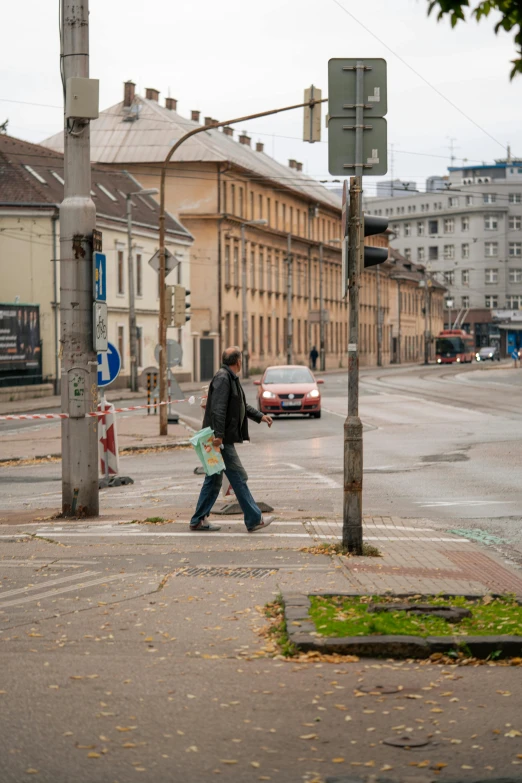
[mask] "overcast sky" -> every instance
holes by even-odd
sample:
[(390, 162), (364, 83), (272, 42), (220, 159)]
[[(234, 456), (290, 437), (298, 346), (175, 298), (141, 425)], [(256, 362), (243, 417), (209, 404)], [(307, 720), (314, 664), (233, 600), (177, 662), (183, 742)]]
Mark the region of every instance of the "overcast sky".
[[(107, 108), (122, 100), (122, 82), (132, 78), (141, 94), (147, 86), (161, 90), (160, 102), (169, 94), (178, 99), (178, 111), (188, 117), (192, 108), (220, 120), (301, 101), (304, 88), (314, 82), (327, 95), (327, 62), (332, 57), (384, 57), (388, 63), (388, 141), (394, 148), (394, 176), (423, 184), (427, 175), (445, 172), (449, 161), (449, 137), (454, 137), (457, 160), (490, 161), (505, 154), (505, 146), (510, 143), (514, 154), (522, 155), (522, 77), (509, 82), (510, 61), (515, 54), (511, 35), (493, 35), (493, 18), (478, 24), (473, 20), (452, 30), (447, 20), (437, 24), (434, 17), (426, 18), (427, 0), (225, 0), (90, 0), (91, 77), (100, 78), (100, 108)], [(29, 0), (1, 4), (2, 54), (0, 66), (0, 122), (9, 117), (9, 133), (36, 143), (59, 130), (62, 122), (58, 24), (58, 0)], [(327, 163), (327, 133), (323, 125), (323, 142), (312, 145), (302, 143), (302, 111), (296, 111), (247, 124), (254, 141), (265, 141), (266, 151), (285, 164), (290, 157), (301, 161), (309, 175), (330, 180)], [(406, 66), (394, 52), (483, 129), (473, 124)], [(365, 179), (365, 189), (370, 195), (375, 189), (376, 178)], [(350, 14), (371, 31), (366, 31)]]

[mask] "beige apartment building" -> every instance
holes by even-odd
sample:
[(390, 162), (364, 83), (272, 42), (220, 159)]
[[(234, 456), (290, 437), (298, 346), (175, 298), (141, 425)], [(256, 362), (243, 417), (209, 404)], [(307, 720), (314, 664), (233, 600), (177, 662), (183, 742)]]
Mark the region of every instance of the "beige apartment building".
[[(59, 205), (63, 198), (64, 156), (46, 148), (5, 135), (0, 135), (0, 273), (1, 277), (0, 304), (6, 320), (4, 340), (0, 337), (0, 385), (22, 385), (39, 381), (59, 383), (60, 376), (60, 323)], [(118, 347), (122, 360), (121, 373), (114, 385), (128, 385), (131, 359), (129, 347), (128, 237), (126, 215), (126, 195), (141, 190), (141, 184), (126, 173), (93, 166), (91, 192), (97, 211), (97, 228), (102, 232), (103, 250), (107, 259), (108, 340)], [(135, 302), (138, 333), (136, 361), (140, 375), (144, 368), (156, 364), (154, 353), (158, 338), (159, 306), (158, 274), (147, 264), (158, 248), (158, 206), (152, 197), (133, 195), (132, 200), (132, 248), (134, 263)], [(167, 219), (167, 247), (182, 260), (167, 282), (189, 283), (189, 251), (193, 240), (190, 232), (169, 215)], [(40, 373), (33, 372), (31, 357), (23, 357), (28, 341), (17, 336), (21, 329), (15, 322), (19, 312), (37, 313), (32, 334), (39, 347), (31, 349), (41, 363)], [(193, 360), (190, 330), (170, 329), (168, 337), (180, 340), (184, 350), (182, 364), (174, 373), (183, 381), (191, 378)], [(11, 349), (17, 346), (18, 360)]]
[[(339, 197), (303, 172), (301, 163), (292, 159), (286, 167), (268, 156), (261, 142), (256, 142), (246, 133), (229, 127), (209, 129), (191, 138), (178, 149), (168, 166), (166, 182), (166, 206), (195, 237), (190, 260), (191, 320), (188, 326), (193, 342), (193, 379), (209, 380), (219, 365), (220, 352), (226, 344), (243, 344), (243, 279), (246, 283), (246, 319), (251, 370), (287, 362), (289, 298), (292, 321), (292, 361), (306, 364), (312, 346), (320, 347), (320, 290), (322, 285), (325, 316), (325, 347), (327, 368), (346, 367), (348, 305), (341, 295), (341, 203)], [(191, 129), (218, 122), (211, 117), (201, 118), (199, 111), (192, 111), (190, 121), (178, 113), (176, 99), (167, 98), (161, 107), (157, 90), (147, 88), (145, 98), (136, 94), (133, 82), (126, 82), (122, 102), (102, 112), (91, 124), (91, 158), (104, 166), (127, 170), (145, 187), (159, 187), (161, 166), (172, 145)], [(392, 360), (392, 301), (397, 284), (390, 278), (394, 268), (383, 265), (378, 276), (374, 267), (363, 274), (361, 296), (361, 366), (377, 363), (377, 285), (379, 289), (382, 324), (382, 363)], [(62, 150), (64, 136), (60, 133), (43, 142), (47, 147)], [(370, 243), (387, 246), (387, 236), (371, 237)]]

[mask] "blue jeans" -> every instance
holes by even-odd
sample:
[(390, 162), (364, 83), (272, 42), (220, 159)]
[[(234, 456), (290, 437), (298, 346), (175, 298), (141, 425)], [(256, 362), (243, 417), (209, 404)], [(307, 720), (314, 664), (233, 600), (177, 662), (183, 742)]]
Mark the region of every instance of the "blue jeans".
[[(224, 445), (221, 453), (225, 464), (225, 472), (244, 514), (244, 519), (247, 529), (251, 529), (260, 523), (262, 515), (252, 496), (247, 484), (248, 476), (239, 458), (234, 445)], [(206, 476), (200, 494), (195, 512), (190, 523), (191, 527), (195, 527), (203, 518), (209, 515), (219, 494), (222, 484), (222, 473)]]

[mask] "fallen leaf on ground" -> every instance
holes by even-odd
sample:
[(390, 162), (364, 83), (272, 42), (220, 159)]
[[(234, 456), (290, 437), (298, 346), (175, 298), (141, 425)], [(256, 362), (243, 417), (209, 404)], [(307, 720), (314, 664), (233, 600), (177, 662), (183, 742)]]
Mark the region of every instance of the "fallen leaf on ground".
[(333, 758), (332, 761), (334, 763), (342, 763), (346, 760), (345, 759), (344, 757), (336, 757), (338, 758)]
[(101, 754), (96, 752), (91, 752), (86, 756), (89, 758), (100, 758), (101, 756)]
[(300, 735), (300, 737), (298, 738), (305, 740), (317, 739), (319, 735), (315, 734), (308, 734), (306, 735)]

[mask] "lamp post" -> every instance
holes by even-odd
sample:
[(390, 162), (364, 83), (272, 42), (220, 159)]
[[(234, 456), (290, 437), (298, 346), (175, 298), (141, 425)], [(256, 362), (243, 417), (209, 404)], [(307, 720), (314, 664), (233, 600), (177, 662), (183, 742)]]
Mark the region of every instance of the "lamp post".
[(134, 269), (132, 249), (132, 196), (140, 195), (141, 196), (158, 194), (159, 190), (155, 187), (150, 189), (142, 189), (128, 193), (126, 195), (127, 232), (128, 248), (128, 276), (129, 298), (129, 342), (130, 364), (130, 375), (129, 384), (130, 390), (134, 392), (138, 390), (137, 368), (137, 336), (135, 302)]
[(249, 378), (249, 356), (248, 323), (247, 298), (247, 267), (245, 227), (250, 225), (259, 226), (268, 224), (267, 219), (255, 219), (257, 220), (243, 221), (241, 224), (241, 248), (242, 270), (242, 365), (242, 374), (244, 379)]

